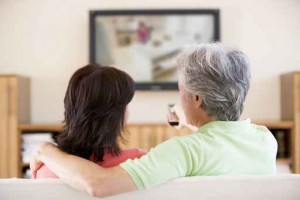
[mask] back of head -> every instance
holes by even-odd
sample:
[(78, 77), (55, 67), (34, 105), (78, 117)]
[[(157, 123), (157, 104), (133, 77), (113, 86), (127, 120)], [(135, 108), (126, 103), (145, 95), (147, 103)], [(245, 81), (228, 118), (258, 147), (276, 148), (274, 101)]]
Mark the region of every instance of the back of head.
[(96, 64), (91, 64), (79, 69), (74, 73), (69, 82), (64, 101), (65, 111), (65, 127), (63, 133), (57, 138), (59, 148), (66, 152), (88, 159), (93, 155), (97, 161), (102, 160), (106, 148), (113, 154), (118, 154), (120, 150), (118, 140), (122, 138), (122, 133), (124, 130), (124, 124), (126, 107), (133, 98), (135, 89), (134, 82), (130, 76), (124, 72), (112, 67), (102, 67)]
[(213, 117), (217, 120), (226, 121), (235, 121), (239, 119), (244, 107), (244, 103), (250, 84), (250, 79), (251, 77), (249, 63), (247, 56), (241, 51), (228, 47), (220, 43), (213, 43), (211, 44), (197, 45), (181, 53), (177, 58), (177, 62), (181, 81), (184, 86), (189, 92), (203, 97), (203, 101), (201, 107), (206, 111), (208, 115)]

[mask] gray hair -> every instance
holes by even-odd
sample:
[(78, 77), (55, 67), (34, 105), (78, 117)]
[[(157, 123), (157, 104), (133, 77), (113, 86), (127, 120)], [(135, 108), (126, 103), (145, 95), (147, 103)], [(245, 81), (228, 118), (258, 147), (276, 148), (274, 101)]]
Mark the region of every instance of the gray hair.
[(177, 63), (181, 80), (183, 85), (189, 93), (202, 96), (203, 100), (201, 106), (209, 115), (221, 121), (237, 121), (239, 118), (244, 108), (244, 102), (249, 89), (251, 76), (248, 57), (242, 51), (227, 47), (220, 43), (197, 45), (182, 52), (177, 58)]

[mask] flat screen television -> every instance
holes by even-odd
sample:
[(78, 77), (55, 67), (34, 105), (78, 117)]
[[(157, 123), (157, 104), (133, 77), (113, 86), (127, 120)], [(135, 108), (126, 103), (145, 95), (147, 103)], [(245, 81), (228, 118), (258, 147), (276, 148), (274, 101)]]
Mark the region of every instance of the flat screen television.
[(183, 50), (186, 46), (201, 43), (208, 43), (220, 40), (220, 23), (219, 10), (214, 9), (206, 10), (96, 10), (90, 11), (90, 62), (96, 63), (105, 66), (113, 66), (127, 72), (132, 76), (136, 83), (136, 89), (141, 90), (177, 90), (178, 75), (176, 71), (176, 65), (174, 57)]

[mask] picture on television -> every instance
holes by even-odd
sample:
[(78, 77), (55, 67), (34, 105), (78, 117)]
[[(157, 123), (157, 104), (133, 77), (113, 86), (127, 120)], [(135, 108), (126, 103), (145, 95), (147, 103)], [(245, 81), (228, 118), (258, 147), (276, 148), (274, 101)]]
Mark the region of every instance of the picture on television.
[(186, 47), (190, 45), (202, 43), (209, 43), (219, 40), (219, 27), (218, 11), (214, 10), (209, 10), (203, 11), (199, 10), (195, 11), (188, 10), (172, 11), (92, 11), (90, 16), (91, 46), (91, 61), (99, 64), (103, 66), (114, 66), (130, 74), (137, 84), (137, 89), (176, 89), (178, 78), (176, 63), (174, 58)]

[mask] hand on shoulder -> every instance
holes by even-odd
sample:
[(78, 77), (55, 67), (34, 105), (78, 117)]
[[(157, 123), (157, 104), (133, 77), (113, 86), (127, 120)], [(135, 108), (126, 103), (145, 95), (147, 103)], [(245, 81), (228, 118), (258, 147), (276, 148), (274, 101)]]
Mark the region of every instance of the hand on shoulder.
[(50, 151), (54, 148), (57, 148), (57, 146), (52, 143), (48, 142), (44, 142), (37, 148), (32, 157), (30, 163), (30, 167), (33, 179), (36, 179), (37, 171), (43, 166), (43, 162), (41, 161), (41, 157), (45, 152)]

